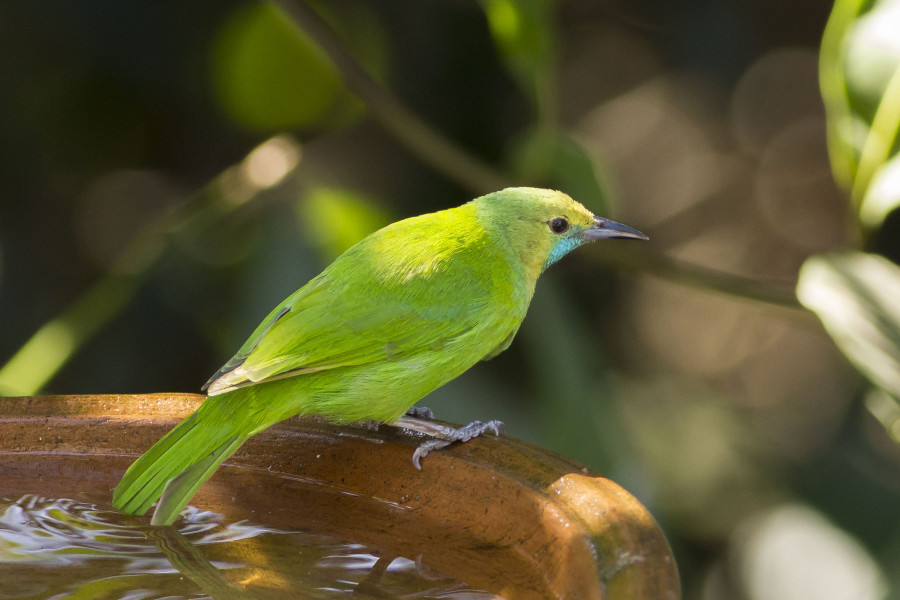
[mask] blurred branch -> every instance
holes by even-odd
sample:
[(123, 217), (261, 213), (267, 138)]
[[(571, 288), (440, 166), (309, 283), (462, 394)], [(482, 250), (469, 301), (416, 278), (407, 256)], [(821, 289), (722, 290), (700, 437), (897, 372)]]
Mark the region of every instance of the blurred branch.
[(147, 225), (139, 232), (109, 271), (58, 316), (44, 324), (12, 357), (0, 370), (0, 395), (34, 395), (71, 359), (79, 349), (126, 307), (151, 268), (175, 238), (201, 234), (204, 229), (246, 203), (262, 191), (280, 183), (296, 166), (299, 160), (299, 149), (294, 141), (286, 137), (276, 137), (265, 142), (250, 152), (242, 163), (225, 170), (207, 185), (184, 202)]
[(403, 144), (422, 160), (478, 195), (486, 194), (511, 185), (509, 177), (471, 155), (433, 129), (371, 77), (349, 53), (345, 51), (327, 24), (311, 9), (301, 1), (287, 0), (266, 0), (271, 4), (279, 8), (323, 50), (340, 73), (347, 88), (362, 100), (374, 118)]
[(604, 246), (604, 251), (591, 254), (601, 262), (627, 272), (638, 272), (652, 275), (692, 287), (715, 291), (739, 298), (791, 309), (802, 309), (795, 295), (793, 287), (702, 267), (695, 264), (685, 263), (655, 252), (642, 250), (635, 244), (611, 244)]
[(38, 392), (94, 334), (120, 313), (133, 297), (148, 268), (155, 263), (165, 246), (163, 240), (173, 216), (181, 211), (176, 210), (152, 222), (140, 232), (109, 271), (55, 318), (45, 323), (12, 357), (0, 370), (0, 395), (31, 395)]
[(0, 370), (0, 395), (32, 395), (41, 389), (62, 367), (78, 349), (127, 305), (140, 282), (138, 277), (116, 273), (105, 276), (92, 286), (60, 315), (44, 324), (13, 356)]

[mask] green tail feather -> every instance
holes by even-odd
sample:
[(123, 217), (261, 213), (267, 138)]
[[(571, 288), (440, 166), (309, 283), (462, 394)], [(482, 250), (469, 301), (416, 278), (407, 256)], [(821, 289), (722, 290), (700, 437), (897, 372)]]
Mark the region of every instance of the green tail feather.
[[(165, 492), (165, 509), (162, 513), (158, 508), (153, 520), (153, 524), (170, 524), (189, 501), (199, 486), (209, 478), (220, 464), (242, 444), (246, 436), (237, 435), (233, 428), (220, 423), (216, 426), (210, 425), (210, 419), (201, 417), (209, 401), (200, 410), (187, 418), (162, 438), (130, 466), (113, 493), (113, 507), (129, 514), (144, 514)], [(177, 480), (170, 491), (168, 485), (171, 480)]]
[(241, 446), (246, 438), (240, 437), (234, 437), (227, 440), (211, 453), (167, 482), (163, 491), (159, 502), (151, 520), (151, 525), (169, 525), (176, 520), (181, 511), (194, 495), (198, 489), (217, 469), (224, 460), (230, 456)]

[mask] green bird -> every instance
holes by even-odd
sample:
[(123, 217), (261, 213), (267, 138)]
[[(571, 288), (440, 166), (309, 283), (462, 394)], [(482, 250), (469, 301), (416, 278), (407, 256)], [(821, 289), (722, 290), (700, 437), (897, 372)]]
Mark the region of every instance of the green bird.
[(497, 435), (503, 425), (496, 420), (454, 429), (416, 418), (430, 411), (412, 408), (418, 400), (481, 361), (496, 356), (509, 346), (526, 314), (538, 277), (545, 269), (576, 248), (594, 240), (609, 238), (648, 239), (644, 234), (625, 225), (596, 216), (564, 193), (536, 188), (510, 188), (480, 197), (459, 207), (398, 221), (364, 238), (280, 304), (264, 319), (237, 353), (206, 384), (207, 400), (131, 465), (114, 491), (113, 506), (126, 513), (143, 514), (159, 499), (151, 524), (170, 525), (199, 488), (246, 439), (293, 415), (319, 415), (335, 422), (373, 422), (394, 424), (433, 436), (412, 455), (415, 467), (427, 452), (492, 430)]

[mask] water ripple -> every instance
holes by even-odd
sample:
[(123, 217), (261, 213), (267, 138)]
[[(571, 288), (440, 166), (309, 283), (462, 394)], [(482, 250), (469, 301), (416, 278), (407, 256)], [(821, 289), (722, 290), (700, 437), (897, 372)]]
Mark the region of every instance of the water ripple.
[(385, 598), (479, 600), (495, 598), (493, 594), (477, 591), (404, 557), (381, 557), (379, 550), (356, 543), (308, 533), (270, 528), (244, 521), (229, 524), (223, 515), (189, 507), (177, 529), (146, 527), (146, 520), (127, 516), (85, 499), (56, 499), (30, 494), (17, 498), (0, 497), (0, 590), (0, 600), (13, 600), (105, 598), (127, 600), (171, 600), (195, 598), (231, 599), (336, 598), (351, 593), (357, 598)]

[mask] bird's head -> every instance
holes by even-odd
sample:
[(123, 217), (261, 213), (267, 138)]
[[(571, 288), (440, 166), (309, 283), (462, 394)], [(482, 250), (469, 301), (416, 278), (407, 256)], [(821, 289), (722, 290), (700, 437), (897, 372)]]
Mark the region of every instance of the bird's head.
[(577, 247), (596, 240), (614, 238), (649, 239), (646, 235), (637, 230), (620, 223), (594, 215), (582, 205), (562, 192), (535, 188), (508, 188), (479, 198), (474, 201), (478, 208), (479, 220), (483, 222), (497, 235), (502, 236), (510, 249), (516, 252), (528, 270), (534, 273), (534, 277)]

